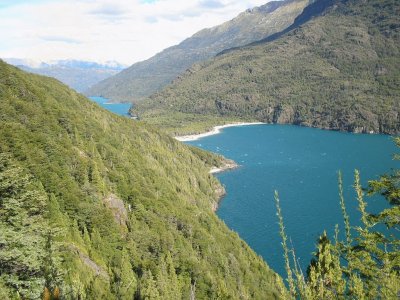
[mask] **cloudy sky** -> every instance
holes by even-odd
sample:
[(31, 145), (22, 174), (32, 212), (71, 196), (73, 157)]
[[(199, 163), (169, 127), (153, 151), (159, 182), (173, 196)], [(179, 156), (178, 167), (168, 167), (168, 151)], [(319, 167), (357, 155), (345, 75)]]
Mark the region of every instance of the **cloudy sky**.
[(46, 61), (60, 59), (76, 59), (102, 62), (114, 60), (128, 65), (148, 58), (165, 48), (176, 44), (203, 28), (214, 26), (231, 19), (241, 12), (248, 8), (264, 4), (270, 0), (0, 0), (0, 58), (25, 58), (41, 61)]

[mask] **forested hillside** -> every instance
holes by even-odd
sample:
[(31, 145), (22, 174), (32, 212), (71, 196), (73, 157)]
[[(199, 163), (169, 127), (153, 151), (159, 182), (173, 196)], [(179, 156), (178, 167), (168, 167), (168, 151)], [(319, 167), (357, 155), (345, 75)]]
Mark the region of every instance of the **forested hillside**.
[(229, 230), (212, 211), (223, 187), (208, 172), (212, 165), (221, 165), (224, 159), (186, 146), (148, 126), (110, 113), (53, 79), (25, 73), (0, 61), (0, 279), (0, 299), (105, 299), (264, 299), (279, 298), (282, 285), (280, 278), (234, 233)]
[(294, 19), (298, 16), (310, 0), (285, 0), (283, 1), (272, 1), (262, 6), (247, 10), (231, 20), (215, 27), (201, 30), (179, 44), (166, 49), (147, 60), (135, 64), (116, 75), (97, 84), (85, 93), (90, 96), (102, 96), (117, 101), (131, 101), (135, 102), (144, 98), (163, 88), (196, 62), (204, 61), (229, 48), (242, 46), (265, 38), (284, 29), (293, 23)]
[(318, 0), (308, 6), (296, 20), (290, 31), (259, 43), (227, 52), (202, 64), (193, 67), (171, 85), (137, 105), (132, 112), (148, 122), (165, 126), (171, 132), (177, 134), (205, 130), (214, 125), (225, 122), (227, 118), (239, 120), (255, 120), (271, 123), (287, 123), (329, 129), (357, 132), (368, 132), (394, 134), (400, 131), (400, 2), (391, 0), (336, 0), (328, 1)]

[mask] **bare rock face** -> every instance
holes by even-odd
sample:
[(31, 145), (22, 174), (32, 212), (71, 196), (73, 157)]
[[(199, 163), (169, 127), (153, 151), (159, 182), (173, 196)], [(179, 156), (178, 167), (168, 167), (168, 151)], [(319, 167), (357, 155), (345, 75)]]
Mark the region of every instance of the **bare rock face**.
[[(238, 168), (239, 166), (235, 161), (228, 159), (224, 158), (224, 164), (221, 166), (217, 167), (213, 167), (210, 172), (211, 173), (217, 173), (226, 171)], [(214, 190), (216, 197), (217, 200), (213, 201), (211, 204), (212, 211), (217, 211), (219, 203), (220, 200), (226, 195), (226, 191), (224, 186), (222, 185), (218, 185)]]
[(279, 106), (274, 110), (273, 122), (279, 124), (284, 124), (293, 123), (294, 116), (295, 114), (294, 109), (290, 106)]
[(220, 199), (224, 196), (226, 195), (226, 191), (223, 185), (219, 186), (215, 191), (215, 193), (218, 198), (219, 199)]
[(109, 195), (103, 199), (103, 203), (104, 203), (106, 207), (110, 209), (112, 213), (117, 224), (126, 227), (126, 224), (128, 220), (128, 214), (124, 204), (123, 200), (119, 198), (114, 194)]
[(80, 250), (80, 249), (73, 245), (72, 244), (69, 248), (74, 254), (78, 255), (83, 264), (90, 268), (96, 276), (99, 276), (103, 278), (109, 282), (110, 278), (108, 274), (102, 267), (97, 264), (87, 255)]
[(218, 208), (219, 204), (219, 201), (226, 195), (226, 191), (224, 186), (220, 185), (219, 187), (215, 189), (215, 195), (216, 195), (218, 200), (213, 201), (211, 204), (211, 208), (213, 212), (216, 212)]

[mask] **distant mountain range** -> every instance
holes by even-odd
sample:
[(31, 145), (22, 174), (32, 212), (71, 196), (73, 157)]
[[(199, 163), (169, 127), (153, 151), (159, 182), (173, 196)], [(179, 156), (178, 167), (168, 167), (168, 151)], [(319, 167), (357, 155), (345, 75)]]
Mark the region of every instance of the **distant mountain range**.
[(178, 45), (168, 48), (148, 60), (137, 63), (117, 74), (95, 85), (85, 93), (90, 96), (102, 96), (117, 101), (129, 101), (136, 102), (160, 90), (172, 81), (179, 75), (195, 63), (204, 61), (229, 48), (242, 46), (268, 37), (287, 28), (302, 11), (311, 0), (287, 0), (283, 1), (272, 1), (262, 6), (247, 10), (231, 20), (216, 27), (201, 30)]
[(161, 125), (172, 133), (178, 134), (201, 131), (228, 120), (255, 120), (271, 123), (281, 123), (355, 132), (368, 132), (394, 134), (400, 133), (400, 1), (384, 0), (317, 0), (305, 8), (292, 25), (280, 32), (261, 41), (248, 46), (230, 50), (204, 63), (195, 65), (162, 91), (137, 104), (132, 112), (148, 122)]
[(94, 62), (74, 60), (62, 60), (47, 62), (36, 62), (31, 60), (12, 58), (6, 58), (5, 61), (20, 68), (21, 69), (29, 72), (56, 78), (57, 79), (74, 89), (80, 92), (85, 91), (93, 85), (121, 71), (125, 66), (116, 62), (109, 62), (102, 64)]

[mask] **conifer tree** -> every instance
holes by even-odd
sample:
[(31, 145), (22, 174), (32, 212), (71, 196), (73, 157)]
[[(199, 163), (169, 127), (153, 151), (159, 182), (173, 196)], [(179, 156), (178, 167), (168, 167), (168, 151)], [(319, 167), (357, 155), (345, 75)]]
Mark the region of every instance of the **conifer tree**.
[(120, 299), (133, 299), (137, 286), (137, 281), (135, 273), (133, 271), (132, 266), (130, 262), (130, 257), (128, 252), (126, 249), (122, 249), (114, 258), (112, 263), (113, 283), (113, 289), (119, 300)]
[(317, 251), (307, 271), (308, 279), (308, 283), (313, 295), (317, 295), (318, 298), (323, 299), (335, 299), (343, 295), (345, 291), (345, 282), (342, 276), (342, 270), (340, 264), (339, 257), (337, 256), (333, 246), (327, 236), (325, 231), (319, 238), (317, 246)]
[(53, 238), (54, 240), (53, 234), (50, 229), (47, 234), (46, 239), (45, 249), (46, 255), (43, 261), (43, 270), (45, 281), (45, 286), (52, 295), (52, 300), (56, 297), (53, 295), (57, 292), (58, 296), (60, 293), (58, 286), (60, 285), (60, 272), (59, 267), (57, 263), (53, 249)]
[(280, 235), (282, 239), (282, 245), (284, 252), (285, 267), (287, 274), (287, 281), (289, 285), (289, 291), (292, 298), (296, 295), (296, 289), (292, 274), (293, 274), (290, 264), (289, 256), (289, 252), (287, 244), (287, 236), (285, 230), (282, 214), (280, 206), (280, 202), (279, 195), (277, 191), (275, 191), (274, 197), (276, 205), (277, 210), (277, 214), (279, 222), (280, 231)]
[(167, 252), (165, 259), (168, 277), (169, 277), (169, 295), (170, 293), (172, 299), (177, 299), (181, 298), (181, 288), (180, 283), (177, 276), (173, 261), (170, 252)]
[(0, 264), (0, 286), (10, 287), (23, 298), (39, 298), (43, 292), (44, 274), (42, 269), (46, 255), (46, 234), (49, 229), (49, 225), (45, 220), (47, 197), (41, 185), (34, 181), (34, 179), (8, 155), (4, 154), (0, 154)]
[(160, 294), (157, 288), (157, 284), (150, 270), (149, 270), (145, 272), (141, 281), (140, 293), (141, 299), (146, 300), (159, 300), (163, 299)]
[(89, 173), (89, 179), (90, 183), (94, 185), (98, 191), (102, 193), (102, 195), (105, 191), (105, 186), (104, 181), (101, 175), (97, 165), (94, 161), (90, 166)]
[(89, 252), (90, 252), (91, 244), (90, 234), (89, 233), (86, 226), (84, 226), (83, 235), (83, 240), (85, 245)]
[[(336, 227), (335, 245), (331, 243), (325, 232), (319, 239), (315, 255), (308, 269), (306, 282), (294, 259), (294, 270), (289, 266), (289, 251), (286, 243), (287, 237), (285, 232), (277, 192), (275, 198), (284, 252), (285, 264), (287, 270), (289, 287), (291, 297), (297, 297), (304, 299), (397, 299), (400, 294), (400, 241), (397, 236), (389, 231), (383, 231), (378, 225), (385, 224), (388, 229), (398, 229), (400, 217), (400, 175), (399, 170), (394, 170), (392, 174), (381, 176), (379, 180), (369, 181), (368, 195), (380, 193), (392, 206), (378, 214), (369, 214), (364, 196), (364, 191), (361, 186), (359, 173), (356, 169), (355, 173), (354, 188), (361, 216), (362, 226), (355, 227), (356, 235), (352, 237), (349, 217), (344, 203), (341, 174), (339, 172), (339, 197), (345, 224), (346, 242), (338, 242), (338, 227)], [(396, 138), (395, 142), (400, 148), (400, 138)], [(400, 159), (399, 155), (395, 155), (395, 159)], [(341, 258), (346, 262), (341, 264)], [(295, 275), (296, 281), (291, 277)]]

